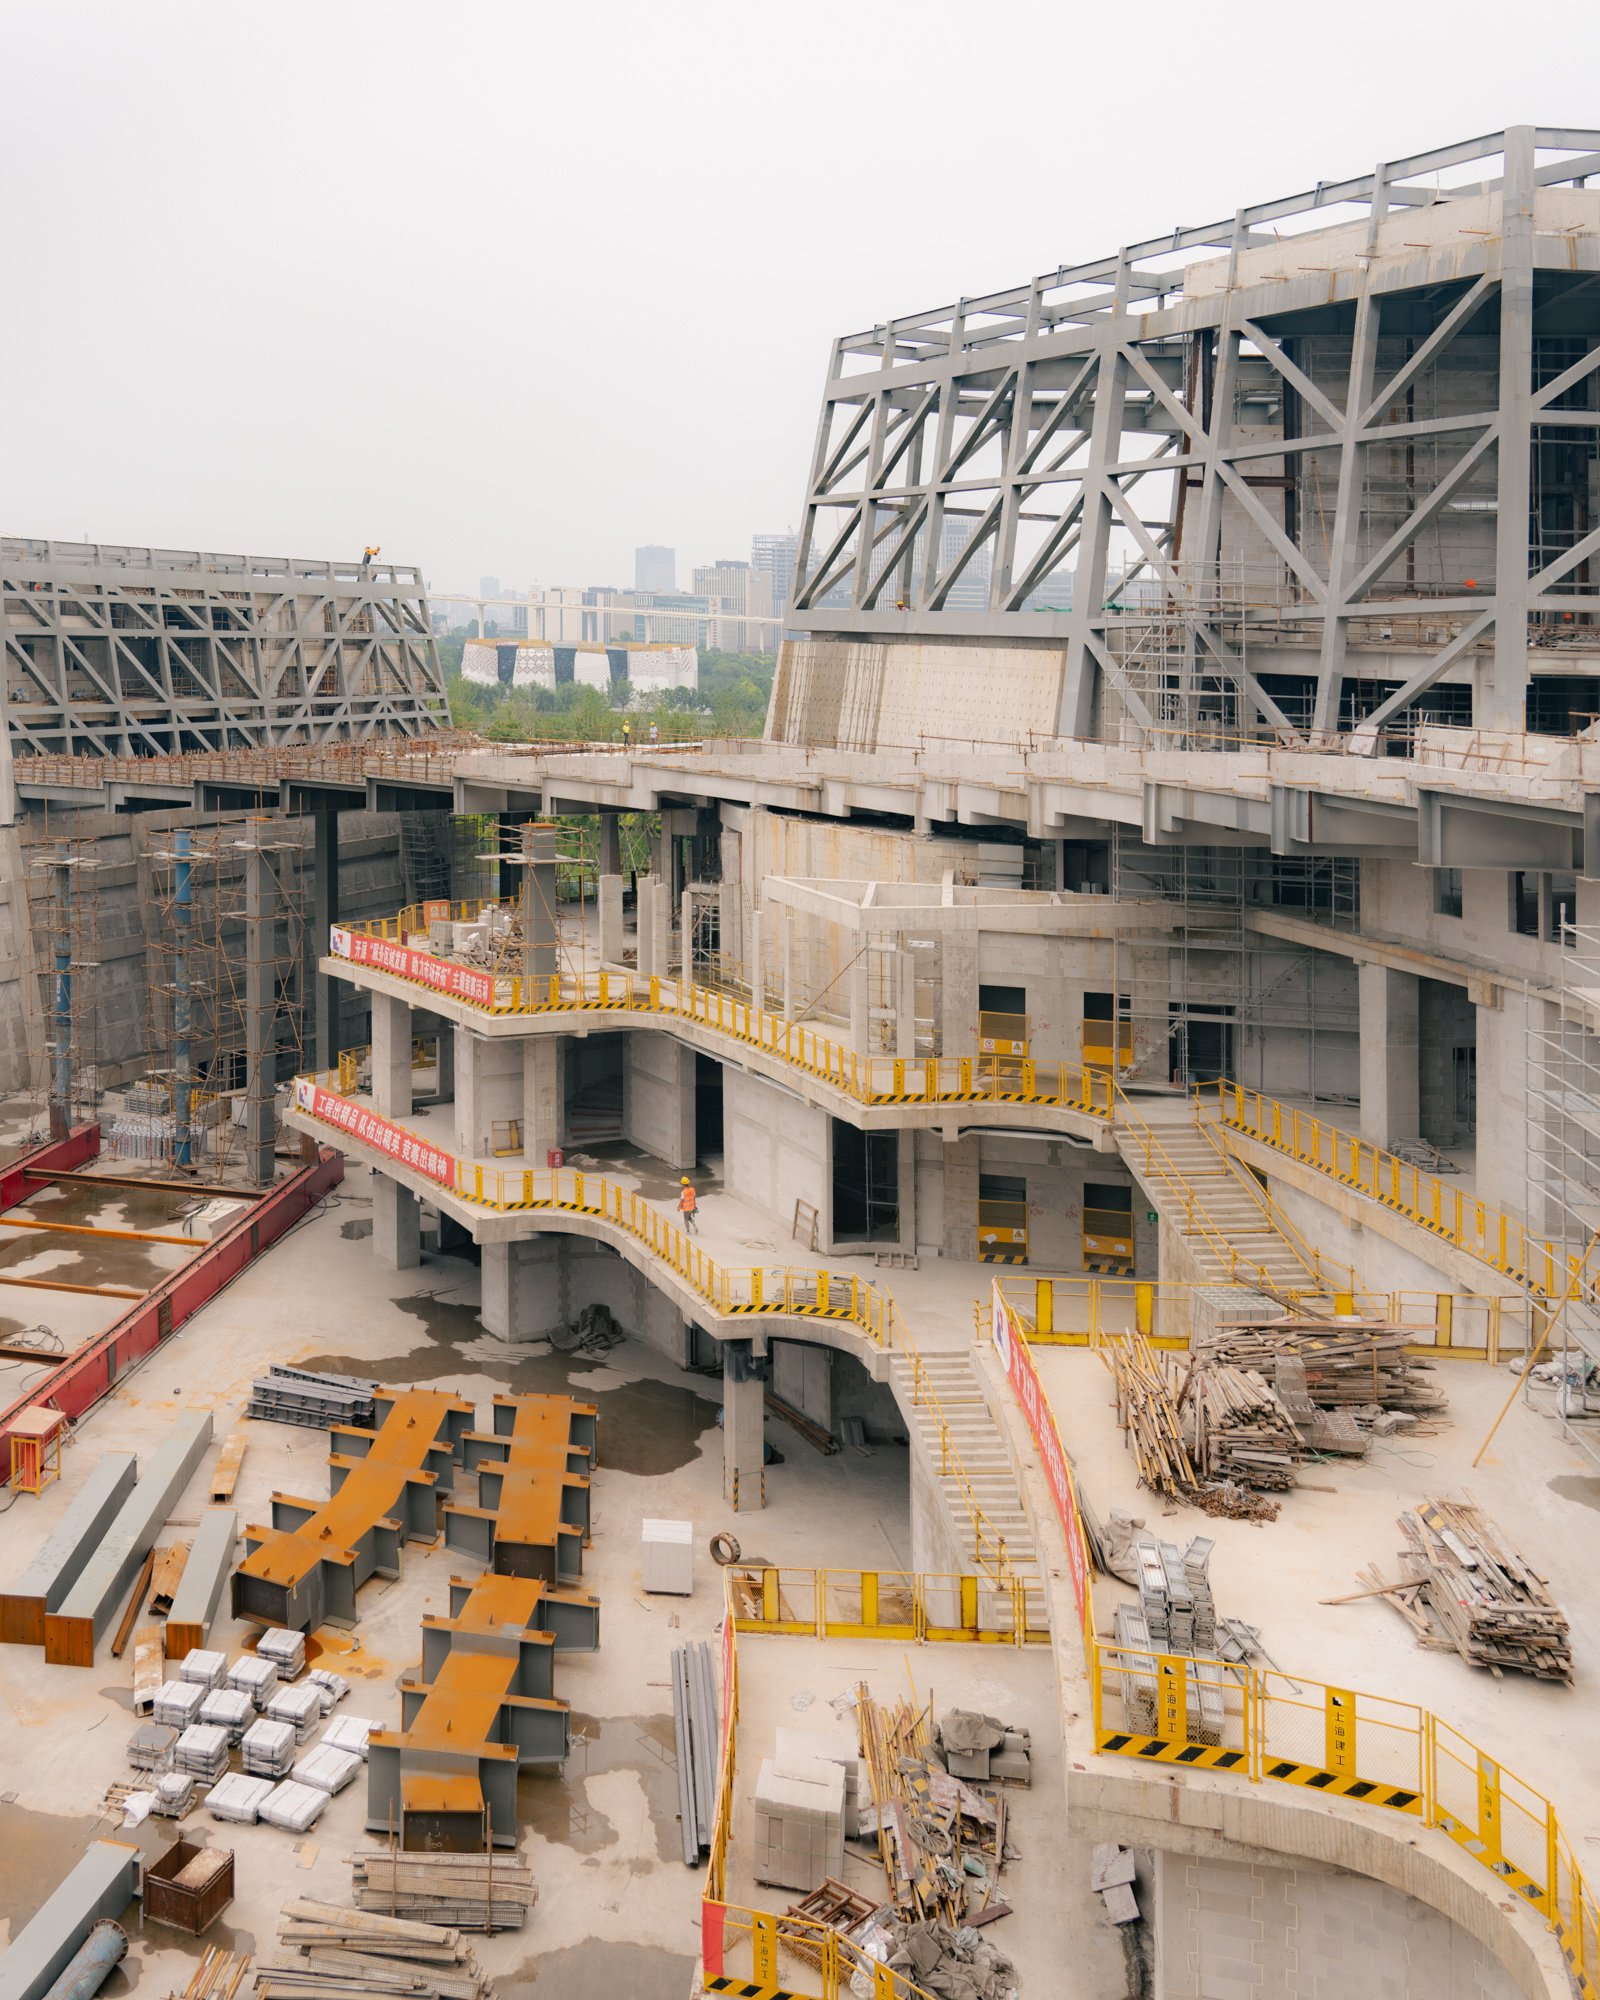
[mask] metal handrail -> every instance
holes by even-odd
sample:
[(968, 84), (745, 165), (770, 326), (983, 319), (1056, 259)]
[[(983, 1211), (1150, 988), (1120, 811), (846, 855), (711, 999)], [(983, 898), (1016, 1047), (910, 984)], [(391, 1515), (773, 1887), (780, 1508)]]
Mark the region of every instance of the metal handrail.
[(1540, 1238), (1499, 1209), (1341, 1128), (1230, 1081), (1222, 1080), (1196, 1091), (1197, 1114), (1205, 1123), (1207, 1098), (1216, 1091), (1216, 1122), (1319, 1171), (1369, 1197), (1544, 1299), (1573, 1297), (1591, 1305), (1600, 1304), (1600, 1285), (1588, 1255), (1579, 1258), (1549, 1239)]
[(464, 1201), (499, 1212), (555, 1211), (591, 1215), (622, 1230), (664, 1263), (698, 1295), (726, 1316), (777, 1314), (844, 1321), (858, 1328), (879, 1348), (895, 1351), (911, 1365), (913, 1402), (931, 1409), (938, 1430), (942, 1476), (954, 1478), (970, 1515), (976, 1559), (1004, 1585), (1017, 1579), (1002, 1534), (984, 1511), (918, 1351), (890, 1294), (858, 1277), (810, 1267), (727, 1267), (713, 1258), (642, 1195), (607, 1178), (567, 1168), (489, 1169), (439, 1146), (429, 1137), (358, 1102), (352, 1093), (361, 1051), (345, 1051), (340, 1068), (295, 1079), (295, 1110), (349, 1139), (371, 1144), (388, 1162), (412, 1166)]
[[(1232, 1282), (1242, 1282), (1299, 1310), (1317, 1299), (1331, 1301), (1337, 1293), (1327, 1284), (1316, 1260), (1308, 1262), (1299, 1249), (1284, 1236), (1285, 1248), (1301, 1266), (1310, 1282), (1305, 1289), (1287, 1288), (1262, 1265), (1242, 1256), (1205, 1210), (1188, 1177), (1167, 1152), (1148, 1123), (1137, 1116), (1119, 1085), (1115, 1093), (1120, 1103), (1117, 1118), (1118, 1129), (1128, 1132), (1143, 1152), (1145, 1169), (1165, 1182), (1187, 1219), (1186, 1233), (1200, 1238), (1219, 1258)], [(1268, 1214), (1269, 1225), (1282, 1237), (1282, 1231)], [(1338, 1291), (1354, 1291), (1353, 1279)]]

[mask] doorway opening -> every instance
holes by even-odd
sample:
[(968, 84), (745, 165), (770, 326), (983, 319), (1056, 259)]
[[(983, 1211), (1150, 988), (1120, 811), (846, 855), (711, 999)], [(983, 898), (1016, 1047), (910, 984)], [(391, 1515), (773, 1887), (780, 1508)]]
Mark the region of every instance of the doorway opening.
[(835, 1119), (832, 1124), (833, 1241), (897, 1242), (900, 1235), (898, 1177), (899, 1136), (898, 1132), (866, 1132)]
[(720, 1158), (724, 1147), (724, 1117), (723, 1068), (719, 1060), (697, 1052), (695, 1058), (695, 1079), (696, 1151), (697, 1160), (702, 1163), (713, 1157)]

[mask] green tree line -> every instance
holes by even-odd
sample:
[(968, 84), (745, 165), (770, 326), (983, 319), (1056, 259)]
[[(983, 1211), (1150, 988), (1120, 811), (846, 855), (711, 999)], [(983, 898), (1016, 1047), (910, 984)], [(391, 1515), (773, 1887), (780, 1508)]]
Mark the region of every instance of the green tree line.
[(460, 678), (465, 635), (453, 634), (438, 640), (453, 725), (499, 741), (567, 740), (586, 741), (620, 740), (625, 720), (637, 741), (646, 739), (653, 722), (662, 741), (683, 741), (707, 736), (754, 737), (762, 735), (775, 664), (775, 655), (701, 651), (698, 688), (643, 692), (628, 689), (612, 690), (569, 684), (555, 689), (487, 687)]

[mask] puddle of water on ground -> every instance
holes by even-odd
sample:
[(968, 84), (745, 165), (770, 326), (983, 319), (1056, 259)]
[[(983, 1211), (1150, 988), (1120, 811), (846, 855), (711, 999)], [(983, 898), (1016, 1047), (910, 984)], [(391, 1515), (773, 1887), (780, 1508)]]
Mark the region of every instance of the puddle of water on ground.
[(601, 1468), (657, 1477), (691, 1463), (699, 1454), (701, 1437), (715, 1425), (721, 1404), (688, 1388), (649, 1377), (611, 1387), (592, 1387), (593, 1358), (563, 1355), (545, 1346), (512, 1360), (503, 1348), (487, 1354), (469, 1351), (486, 1341), (474, 1307), (433, 1295), (423, 1294), (392, 1302), (423, 1325), (430, 1337), (428, 1344), (382, 1360), (330, 1353), (301, 1358), (297, 1365), (313, 1370), (362, 1375), (375, 1369), (387, 1386), (430, 1383), (479, 1374), (504, 1384), (513, 1393), (562, 1393), (571, 1390), (574, 1375), (584, 1377), (583, 1387), (571, 1392), (596, 1405), (600, 1413), (599, 1453)]
[(588, 1801), (585, 1781), (606, 1772), (625, 1769), (636, 1774), (645, 1792), (659, 1860), (681, 1862), (682, 1849), (678, 1821), (678, 1781), (673, 1718), (668, 1714), (599, 1718), (574, 1712), (570, 1718), (574, 1745), (563, 1772), (523, 1774), (518, 1781), (518, 1819), (553, 1843), (567, 1846), (581, 1854), (594, 1854), (616, 1844), (619, 1836), (613, 1823)]
[(695, 1969), (694, 1957), (636, 1944), (592, 1940), (560, 1951), (537, 1954), (495, 1981), (496, 1994), (503, 1997), (536, 1991), (537, 2000), (596, 2000), (596, 1995), (628, 1995), (630, 2000), (683, 2000)]
[(348, 1220), (340, 1225), (340, 1236), (346, 1240), (361, 1240), (372, 1237), (374, 1225), (372, 1218)]
[(1560, 1475), (1548, 1481), (1549, 1489), (1557, 1496), (1600, 1511), (1600, 1477), (1585, 1475)]
[(0, 1806), (0, 1915), (9, 1920), (11, 1938), (56, 1889), (82, 1856), (91, 1841), (109, 1829), (99, 1816), (61, 1816), (29, 1810), (14, 1804)]

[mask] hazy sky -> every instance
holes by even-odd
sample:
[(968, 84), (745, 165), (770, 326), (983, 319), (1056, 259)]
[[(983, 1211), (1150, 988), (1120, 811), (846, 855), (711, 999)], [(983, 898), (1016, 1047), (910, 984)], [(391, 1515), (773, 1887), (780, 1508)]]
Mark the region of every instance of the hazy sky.
[(357, 554), (369, 538), (437, 585), (630, 582), (635, 543), (671, 542), (681, 565), (747, 553), (750, 532), (796, 524), (830, 338), (889, 316), (994, 288), (1145, 236), (1514, 121), (1600, 126), (1600, 16), (1567, 9), (1555, 45), (1547, 16), (1471, 5), (1107, 6), (1014, 0), (758, 4), (560, 4), (142, 0), (0, 1), (3, 304), (0, 308), (0, 521), (7, 532), (313, 556)]

